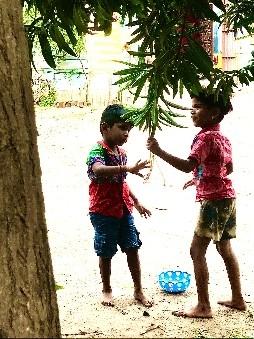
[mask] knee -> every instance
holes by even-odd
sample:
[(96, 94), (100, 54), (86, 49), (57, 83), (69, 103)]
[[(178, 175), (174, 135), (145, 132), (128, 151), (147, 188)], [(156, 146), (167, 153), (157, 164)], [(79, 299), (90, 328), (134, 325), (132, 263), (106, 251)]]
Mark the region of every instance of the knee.
[(196, 246), (191, 246), (190, 249), (190, 255), (193, 261), (199, 261), (204, 258), (205, 258), (206, 254), (206, 252), (205, 248), (201, 248)]
[(127, 248), (129, 249), (125, 249), (124, 251), (127, 256), (137, 256), (138, 254), (138, 249), (136, 248)]
[(230, 258), (232, 256), (232, 252), (230, 246), (221, 246), (221, 244), (219, 243), (215, 245), (217, 246), (216, 247), (217, 251), (221, 256), (224, 260)]

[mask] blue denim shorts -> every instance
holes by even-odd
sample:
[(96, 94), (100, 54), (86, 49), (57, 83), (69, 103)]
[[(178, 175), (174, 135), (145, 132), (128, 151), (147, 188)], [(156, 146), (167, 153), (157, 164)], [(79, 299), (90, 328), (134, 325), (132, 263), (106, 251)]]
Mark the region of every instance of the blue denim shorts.
[(102, 257), (111, 258), (116, 254), (117, 250), (117, 245), (119, 245), (123, 253), (128, 249), (133, 248), (139, 249), (142, 244), (139, 238), (139, 233), (136, 228), (134, 222), (133, 216), (129, 213), (125, 215), (120, 219), (114, 217), (104, 216), (100, 214), (96, 213), (90, 213), (90, 219), (95, 231), (94, 242), (94, 248), (97, 255)]

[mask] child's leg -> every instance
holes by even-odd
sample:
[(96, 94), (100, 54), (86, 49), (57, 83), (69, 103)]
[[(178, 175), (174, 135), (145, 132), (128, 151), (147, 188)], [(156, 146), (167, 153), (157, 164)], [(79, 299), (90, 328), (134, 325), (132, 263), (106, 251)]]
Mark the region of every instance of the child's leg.
[(111, 258), (109, 258), (99, 257), (99, 265), (102, 282), (103, 286), (102, 295), (102, 304), (106, 306), (114, 306), (112, 294), (112, 290), (110, 282), (111, 270)]
[(190, 251), (191, 256), (193, 261), (194, 271), (198, 296), (198, 304), (189, 310), (185, 311), (177, 311), (173, 312), (174, 315), (179, 316), (195, 318), (212, 318), (212, 313), (210, 305), (208, 289), (208, 284), (209, 276), (207, 264), (205, 254), (206, 256), (206, 251), (208, 246), (210, 242), (210, 239), (205, 237), (201, 237), (194, 235), (191, 246)]
[(141, 240), (139, 238), (139, 233), (136, 228), (134, 222), (134, 217), (129, 213), (122, 218), (120, 231), (119, 234), (119, 244), (122, 251), (126, 253), (128, 265), (133, 280), (134, 286), (134, 298), (145, 306), (150, 307), (152, 306), (152, 302), (148, 300), (145, 296), (143, 292), (141, 281), (141, 271), (138, 250), (142, 244)]
[(207, 248), (210, 242), (210, 239), (205, 237), (201, 237), (194, 235), (190, 250), (190, 252), (193, 262), (196, 284), (198, 296), (198, 302), (197, 306), (192, 309), (194, 314), (206, 317), (206, 316), (211, 317), (211, 309), (210, 305), (208, 288), (209, 278), (209, 274), (205, 255), (206, 255)]
[(119, 224), (118, 219), (111, 217), (101, 215), (97, 213), (90, 213), (90, 219), (94, 228), (95, 233), (94, 240), (94, 248), (96, 253), (99, 258), (99, 267), (103, 286), (102, 295), (102, 304), (106, 306), (114, 306), (112, 298), (112, 291), (110, 283), (111, 269), (111, 258), (116, 254), (117, 250), (117, 235)]
[(232, 299), (228, 301), (219, 301), (218, 303), (222, 305), (234, 308), (240, 310), (246, 310), (246, 305), (243, 298), (241, 290), (240, 275), (239, 266), (238, 261), (232, 249), (230, 240), (222, 240), (216, 244), (216, 247), (223, 260), (225, 264), (232, 292)]
[(148, 300), (145, 296), (143, 292), (141, 281), (141, 273), (140, 262), (139, 258), (138, 249), (134, 248), (130, 248), (125, 251), (126, 252), (128, 265), (133, 281), (134, 285), (134, 298), (145, 306), (147, 307), (151, 307), (152, 306), (152, 302)]

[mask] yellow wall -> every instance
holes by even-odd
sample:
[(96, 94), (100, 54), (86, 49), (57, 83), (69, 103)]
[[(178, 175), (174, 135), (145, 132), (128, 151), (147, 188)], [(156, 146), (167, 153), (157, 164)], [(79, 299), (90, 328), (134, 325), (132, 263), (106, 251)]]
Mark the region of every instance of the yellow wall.
[(88, 66), (88, 101), (93, 106), (104, 106), (113, 102), (118, 98), (119, 87), (113, 84), (119, 78), (112, 73), (126, 67), (116, 60), (126, 61), (130, 60), (130, 56), (125, 48), (126, 43), (130, 40), (130, 30), (122, 27), (119, 22), (114, 22), (112, 25), (112, 32), (110, 36), (105, 36), (104, 32), (98, 32), (93, 35), (88, 35), (86, 38), (86, 42)]
[(112, 73), (116, 70), (122, 68), (122, 65), (113, 60), (125, 60), (128, 54), (124, 48), (125, 43), (129, 38), (127, 31), (121, 26), (119, 22), (113, 22), (112, 27), (112, 32), (110, 36), (105, 36), (103, 32), (98, 32), (93, 35), (87, 35), (86, 42), (88, 63), (88, 67), (91, 72), (103, 72)]

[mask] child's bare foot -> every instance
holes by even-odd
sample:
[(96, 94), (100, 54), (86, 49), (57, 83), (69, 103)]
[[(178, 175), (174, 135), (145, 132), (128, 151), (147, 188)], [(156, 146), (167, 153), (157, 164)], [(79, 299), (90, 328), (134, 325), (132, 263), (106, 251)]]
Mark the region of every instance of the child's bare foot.
[(231, 308), (236, 309), (241, 311), (245, 311), (247, 308), (246, 304), (243, 299), (239, 299), (241, 300), (234, 300), (236, 301), (230, 300), (232, 301), (218, 301), (218, 304)]
[(210, 308), (201, 307), (197, 305), (198, 306), (194, 307), (187, 311), (183, 310), (175, 311), (172, 312), (173, 315), (179, 317), (198, 318), (211, 318), (213, 317), (212, 312)]
[(101, 300), (102, 305), (107, 306), (113, 307), (114, 305), (112, 294), (112, 290), (106, 291), (103, 290), (102, 293), (102, 302)]
[(152, 307), (153, 305), (153, 301), (147, 299), (144, 294), (142, 290), (140, 291), (135, 291), (134, 294), (134, 298), (144, 306), (147, 307)]

